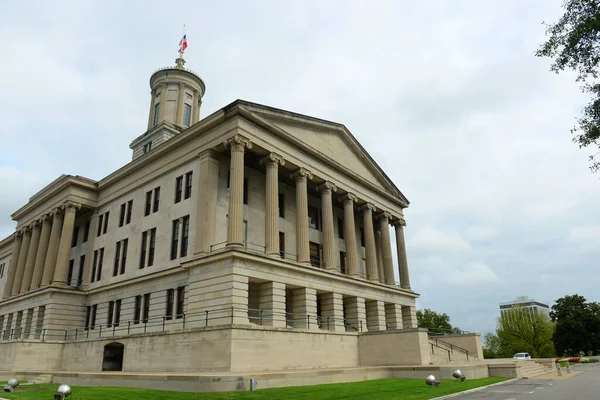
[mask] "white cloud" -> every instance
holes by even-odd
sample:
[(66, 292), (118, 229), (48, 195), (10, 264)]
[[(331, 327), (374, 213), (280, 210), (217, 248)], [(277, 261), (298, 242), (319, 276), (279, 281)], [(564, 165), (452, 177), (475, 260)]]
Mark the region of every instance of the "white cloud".
[(469, 264), (455, 270), (446, 271), (446, 273), (442, 275), (442, 279), (449, 283), (457, 285), (487, 285), (497, 283), (501, 280), (497, 275), (488, 265), (480, 263), (476, 263), (474, 264)]
[(493, 238), (498, 234), (497, 230), (493, 228), (489, 227), (473, 226), (466, 229), (465, 234), (469, 239), (474, 240), (485, 240)]
[(457, 233), (453, 232), (443, 232), (430, 226), (423, 226), (418, 228), (415, 234), (411, 236), (409, 243), (410, 248), (417, 251), (433, 254), (440, 252), (462, 252), (470, 250), (471, 248), (470, 244)]

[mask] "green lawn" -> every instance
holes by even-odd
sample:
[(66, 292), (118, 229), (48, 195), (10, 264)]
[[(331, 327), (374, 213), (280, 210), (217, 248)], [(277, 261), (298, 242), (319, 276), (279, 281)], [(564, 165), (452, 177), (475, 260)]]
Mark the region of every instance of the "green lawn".
[[(442, 381), (440, 387), (432, 388), (426, 385), (423, 379), (384, 379), (352, 383), (280, 388), (259, 390), (255, 392), (203, 393), (189, 393), (110, 387), (73, 387), (73, 393), (67, 400), (139, 400), (235, 400), (239, 399), (270, 400), (283, 399), (287, 400), (304, 399), (317, 400), (332, 399), (341, 400), (345, 399), (378, 400), (393, 399), (414, 400), (429, 399), (507, 380), (509, 378), (486, 378), (477, 380), (455, 381)], [(51, 399), (58, 384), (42, 384), (16, 388), (17, 392), (0, 394), (3, 398), (34, 400)], [(42, 391), (38, 388), (49, 388)]]

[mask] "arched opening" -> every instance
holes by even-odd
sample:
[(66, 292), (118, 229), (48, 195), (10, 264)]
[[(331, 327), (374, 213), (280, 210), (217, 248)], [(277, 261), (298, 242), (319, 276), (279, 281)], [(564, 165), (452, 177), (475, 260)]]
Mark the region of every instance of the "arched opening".
[(102, 371), (122, 371), (123, 367), (124, 346), (122, 343), (114, 342), (108, 344), (104, 346), (103, 362), (102, 367)]

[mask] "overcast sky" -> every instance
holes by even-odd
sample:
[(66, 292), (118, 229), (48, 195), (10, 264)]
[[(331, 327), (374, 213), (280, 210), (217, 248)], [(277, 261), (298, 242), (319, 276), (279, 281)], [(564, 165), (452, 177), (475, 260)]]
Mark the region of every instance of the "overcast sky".
[(570, 130), (585, 103), (572, 74), (555, 75), (549, 71), (549, 61), (533, 57), (544, 36), (543, 22), (559, 18), (562, 0), (388, 1), (254, 1), (199, 2), (103, 1), (41, 1), (1, 2), (0, 10), (0, 237), (13, 233), (15, 224), (10, 217), (34, 193), (63, 173), (100, 179), (130, 161), (129, 143), (146, 130), (149, 99), (148, 79), (155, 69), (173, 64), (184, 22), (189, 40), (186, 66), (200, 74), (208, 85), (200, 116), (205, 116), (239, 98), (345, 124), (412, 203), (405, 213), (409, 265), (413, 289), (421, 294), (417, 307), (449, 313), (452, 322), (465, 330), (487, 332), (494, 329), (499, 303), (525, 294), (549, 302), (574, 292), (596, 301), (600, 252), (600, 176), (589, 173), (588, 153), (571, 143)]

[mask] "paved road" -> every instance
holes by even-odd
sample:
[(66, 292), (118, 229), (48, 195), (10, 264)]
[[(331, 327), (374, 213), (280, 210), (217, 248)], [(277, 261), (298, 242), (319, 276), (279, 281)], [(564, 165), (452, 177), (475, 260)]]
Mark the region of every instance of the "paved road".
[[(581, 364), (571, 368), (574, 371), (582, 371), (582, 373), (572, 376), (567, 379), (557, 380), (526, 379), (514, 381), (501, 385), (491, 387), (483, 390), (454, 397), (457, 400), (560, 400), (576, 398), (577, 399), (600, 399), (600, 363), (593, 364)], [(563, 376), (567, 371), (563, 370)]]

